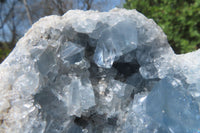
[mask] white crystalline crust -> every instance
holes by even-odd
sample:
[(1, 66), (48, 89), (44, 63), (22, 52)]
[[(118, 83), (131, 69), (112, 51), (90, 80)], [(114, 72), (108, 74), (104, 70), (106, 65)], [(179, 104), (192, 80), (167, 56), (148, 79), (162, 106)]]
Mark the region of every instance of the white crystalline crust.
[(195, 133), (200, 131), (200, 115), (199, 111), (200, 99), (200, 50), (190, 53), (182, 55), (176, 55), (168, 44), (166, 36), (161, 29), (152, 19), (148, 19), (140, 13), (135, 10), (116, 9), (106, 12), (72, 10), (61, 16), (51, 16), (45, 17), (36, 22), (26, 34), (18, 42), (15, 48), (7, 58), (0, 65), (0, 133), (97, 133), (146, 133), (150, 132), (159, 133), (174, 133), (178, 132), (185, 133)]

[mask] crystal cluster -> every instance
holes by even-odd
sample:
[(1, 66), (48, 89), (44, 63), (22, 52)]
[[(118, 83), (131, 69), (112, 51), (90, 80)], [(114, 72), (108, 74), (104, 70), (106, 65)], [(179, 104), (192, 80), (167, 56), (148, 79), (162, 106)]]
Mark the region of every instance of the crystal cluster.
[(135, 10), (115, 9), (108, 12), (85, 11), (75, 10), (68, 11), (64, 16), (51, 16), (45, 17), (36, 22), (28, 32), (18, 42), (15, 48), (0, 66), (0, 132), (3, 133), (195, 133), (200, 132), (200, 58), (200, 50), (186, 54), (180, 55), (175, 54), (168, 43), (167, 38), (161, 29), (152, 19), (148, 19), (140, 13)]

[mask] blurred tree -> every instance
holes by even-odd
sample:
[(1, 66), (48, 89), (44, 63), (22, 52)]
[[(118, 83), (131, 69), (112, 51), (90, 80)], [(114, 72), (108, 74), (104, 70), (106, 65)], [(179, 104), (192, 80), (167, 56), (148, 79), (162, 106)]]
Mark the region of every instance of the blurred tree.
[(167, 35), (168, 39), (169, 42), (176, 53), (184, 53), (189, 52), (195, 50), (200, 43), (200, 0), (126, 0), (124, 7), (130, 9), (135, 9), (142, 13), (149, 18), (153, 18), (156, 23), (162, 28)]
[[(6, 57), (11, 50), (15, 45), (16, 41), (19, 37), (19, 30), (17, 27), (21, 24), (21, 20), (17, 17), (17, 13), (19, 13), (19, 5), (21, 4), (20, 0), (1, 0), (0, 3), (0, 61)], [(23, 13), (20, 14), (23, 15)]]
[(0, 0), (0, 3), (5, 3), (7, 1), (5, 0)]
[(23, 0), (24, 5), (26, 10), (27, 15), (30, 25), (32, 25), (33, 24), (30, 12), (30, 9), (27, 3), (27, 0)]

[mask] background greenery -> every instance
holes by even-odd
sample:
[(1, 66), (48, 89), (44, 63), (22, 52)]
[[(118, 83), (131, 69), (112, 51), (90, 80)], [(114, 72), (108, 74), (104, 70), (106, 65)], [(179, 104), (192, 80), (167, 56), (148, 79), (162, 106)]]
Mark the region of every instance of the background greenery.
[(152, 18), (164, 31), (168, 38), (168, 40), (172, 47), (176, 53), (184, 53), (192, 51), (198, 48), (199, 48), (200, 42), (200, 0), (126, 0), (124, 7), (130, 9), (135, 9), (142, 13), (149, 18)]
[(10, 45), (8, 43), (0, 42), (0, 63), (7, 57), (10, 52), (12, 48), (7, 47)]

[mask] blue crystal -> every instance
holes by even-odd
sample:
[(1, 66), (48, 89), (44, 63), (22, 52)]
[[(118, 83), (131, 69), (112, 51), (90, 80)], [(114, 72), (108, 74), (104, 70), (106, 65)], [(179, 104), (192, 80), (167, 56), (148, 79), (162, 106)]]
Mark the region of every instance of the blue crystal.
[(200, 127), (200, 115), (199, 108), (198, 104), (192, 96), (188, 94), (184, 87), (180, 81), (174, 78), (166, 78), (164, 79), (163, 79), (157, 84), (156, 85), (150, 93), (147, 98), (146, 110), (147, 114), (151, 117), (157, 122), (170, 131), (176, 133), (195, 133), (199, 131)]
[(71, 64), (73, 64), (77, 62), (81, 61), (84, 55), (84, 49), (83, 47), (71, 42), (69, 42), (65, 45), (61, 46), (61, 50), (60, 55), (61, 59), (64, 63), (69, 62)]
[(128, 21), (122, 21), (113, 26), (113, 27), (105, 29), (102, 33), (100, 37), (95, 51), (94, 58), (95, 63), (100, 67), (107, 68), (111, 68), (112, 65), (115, 60), (122, 55), (127, 53), (137, 48), (137, 42), (138, 44), (137, 35), (137, 30), (135, 24), (135, 23)]

